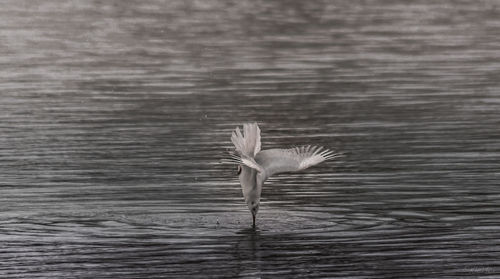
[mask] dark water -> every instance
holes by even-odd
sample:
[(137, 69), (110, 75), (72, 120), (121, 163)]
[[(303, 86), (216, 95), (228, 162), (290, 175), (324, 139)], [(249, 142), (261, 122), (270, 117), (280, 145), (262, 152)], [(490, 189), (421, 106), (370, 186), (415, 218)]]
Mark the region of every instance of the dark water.
[[(0, 278), (220, 278), (407, 278), (500, 278), (500, 5), (499, 1), (361, 1), (10, 1), (1, 2), (0, 18)], [(234, 166), (219, 164), (231, 148), (229, 137), (234, 126), (256, 119), (262, 127), (263, 149), (315, 143), (346, 153), (341, 160), (322, 164), (304, 172), (273, 177), (265, 186), (256, 230), (251, 230), (251, 216), (244, 204)]]

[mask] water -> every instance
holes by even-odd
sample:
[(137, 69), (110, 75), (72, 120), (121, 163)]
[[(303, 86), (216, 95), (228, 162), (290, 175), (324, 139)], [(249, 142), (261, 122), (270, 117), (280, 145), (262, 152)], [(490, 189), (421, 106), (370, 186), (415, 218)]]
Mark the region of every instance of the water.
[[(500, 7), (496, 1), (415, 1), (410, 4), (397, 1), (237, 1), (10, 1), (4, 1), (0, 9), (0, 272), (1, 278), (336, 278), (438, 278), (498, 278), (500, 274), (500, 112), (500, 28)], [(320, 165), (303, 172), (276, 176), (265, 184), (256, 230), (251, 229), (251, 216), (244, 203), (234, 167), (219, 163), (232, 148), (229, 137), (234, 126), (253, 120), (260, 122), (264, 149), (307, 144), (323, 145), (345, 153), (342, 159)]]

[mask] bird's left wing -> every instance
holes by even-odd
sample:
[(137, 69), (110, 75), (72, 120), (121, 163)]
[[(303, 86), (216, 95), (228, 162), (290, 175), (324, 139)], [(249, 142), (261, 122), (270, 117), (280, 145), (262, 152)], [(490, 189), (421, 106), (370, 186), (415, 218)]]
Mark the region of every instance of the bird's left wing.
[(274, 149), (264, 150), (258, 153), (254, 160), (265, 170), (267, 177), (278, 173), (299, 171), (308, 168), (324, 161), (338, 157), (339, 155), (328, 149), (323, 149), (323, 147), (312, 146), (304, 146), (287, 149)]

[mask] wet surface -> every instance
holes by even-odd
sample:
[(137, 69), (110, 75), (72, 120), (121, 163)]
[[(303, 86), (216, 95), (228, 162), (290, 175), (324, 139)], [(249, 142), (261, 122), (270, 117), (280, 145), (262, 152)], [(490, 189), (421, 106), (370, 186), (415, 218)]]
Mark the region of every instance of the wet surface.
[[(4, 278), (205, 278), (209, 277), (244, 278), (408, 278), (497, 278), (500, 274), (500, 82), (500, 8), (496, 1), (416, 1), (409, 5), (395, 1), (351, 1), (336, 5), (323, 1), (240, 1), (233, 3), (222, 1), (48, 1), (6, 1), (0, 10), (0, 274)], [(343, 158), (297, 173), (275, 176), (265, 183), (256, 230), (251, 229), (251, 216), (244, 203), (234, 166), (220, 164), (231, 148), (230, 131), (247, 120), (260, 122), (264, 149), (309, 144), (322, 145), (345, 153)]]

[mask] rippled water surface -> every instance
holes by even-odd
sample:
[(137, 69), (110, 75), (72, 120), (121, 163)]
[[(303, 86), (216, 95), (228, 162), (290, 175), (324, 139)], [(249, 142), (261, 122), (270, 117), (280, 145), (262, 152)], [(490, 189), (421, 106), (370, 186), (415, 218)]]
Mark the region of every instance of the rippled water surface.
[[(0, 5), (0, 278), (335, 278), (479, 278), (500, 278), (500, 6), (498, 1), (327, 1), (9, 1)], [(323, 145), (344, 153), (344, 157), (301, 172), (274, 177), (265, 183), (256, 231), (251, 228), (251, 216), (243, 200), (234, 165), (220, 164), (231, 149), (230, 131), (247, 120), (260, 122), (264, 149), (307, 144)]]

